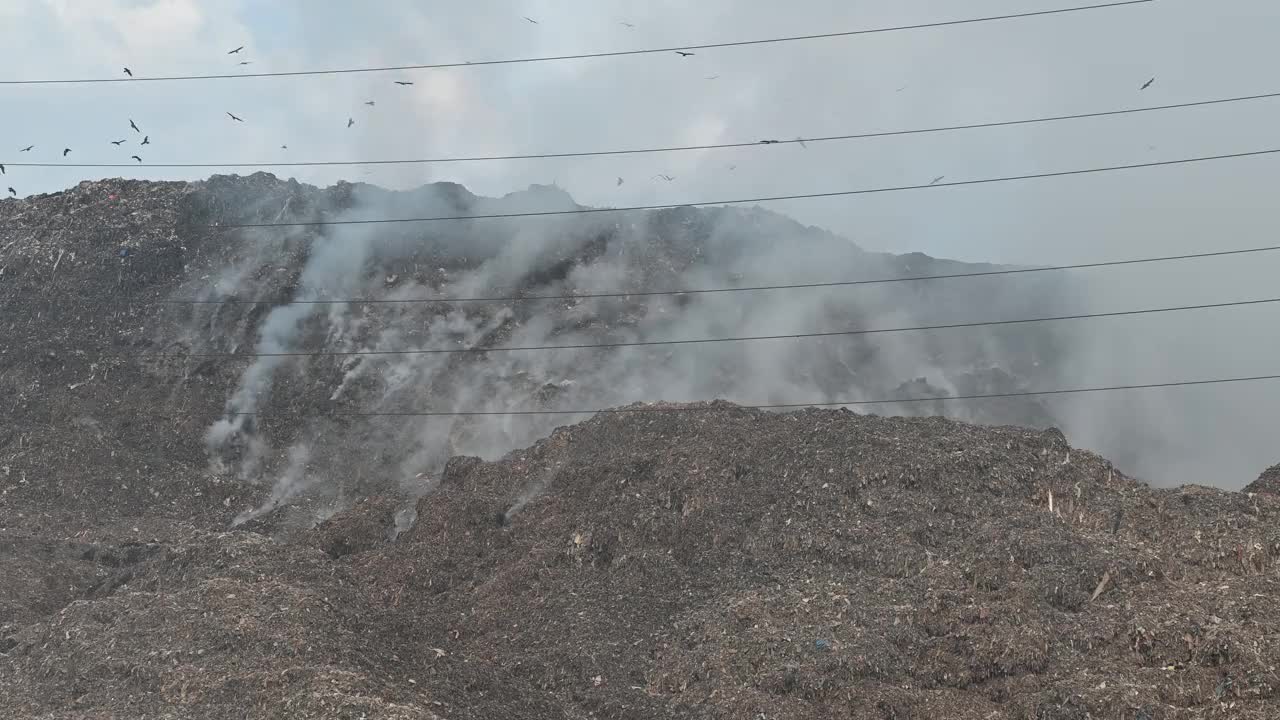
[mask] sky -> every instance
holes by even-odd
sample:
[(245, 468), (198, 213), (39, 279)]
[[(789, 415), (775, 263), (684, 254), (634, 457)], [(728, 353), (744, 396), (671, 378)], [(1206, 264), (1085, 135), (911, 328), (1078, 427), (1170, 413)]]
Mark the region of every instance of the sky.
[[(1148, 4), (1051, 16), (798, 42), (702, 50), (687, 59), (671, 54), (371, 74), (86, 85), (0, 86), (0, 162), (10, 165), (2, 183), (23, 195), (56, 191), (94, 177), (197, 179), (223, 170), (20, 168), (12, 162), (63, 160), (106, 162), (256, 162), (381, 159), (614, 149), (897, 130), (1121, 109), (1280, 91), (1273, 69), (1280, 5), (1273, 0), (1159, 0)], [(120, 77), (126, 65), (138, 76), (304, 70), (463, 61), (687, 45), (915, 24), (1090, 4), (1087, 0), (795, 0), (752, 7), (728, 0), (561, 0), (357, 3), (322, 0), (7, 0), (0, 4), (2, 79)], [(588, 205), (670, 204), (855, 189), (1047, 172), (1280, 148), (1280, 98), (1098, 119), (850, 141), (662, 154), (359, 168), (280, 168), (276, 174), (326, 186), (342, 178), (400, 188), (444, 180), (462, 183), (478, 194), (500, 195), (538, 183), (555, 183)], [(844, 235), (866, 249), (1004, 263), (1069, 263), (1251, 247), (1275, 243), (1274, 197), (1280, 178), (1279, 155), (1054, 179), (771, 203), (767, 207)], [(1271, 336), (1280, 312), (1265, 307), (1096, 324), (1088, 330), (1116, 348), (1114, 364), (1102, 352), (1094, 369), (1099, 380), (1122, 382), (1272, 372), (1280, 343)], [(1272, 295), (1280, 253), (1182, 264), (1111, 269), (1092, 274), (1097, 310), (1250, 299)], [(1215, 389), (1209, 421), (1253, 435), (1250, 468), (1273, 416), (1255, 413), (1261, 386)], [(152, 141), (141, 148), (131, 118)]]

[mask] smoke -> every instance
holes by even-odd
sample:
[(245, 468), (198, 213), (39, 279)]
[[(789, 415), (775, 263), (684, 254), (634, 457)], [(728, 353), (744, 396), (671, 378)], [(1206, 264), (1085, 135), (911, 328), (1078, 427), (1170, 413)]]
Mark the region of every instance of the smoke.
[[(251, 325), (253, 346), (259, 353), (392, 351), (383, 355), (253, 358), (228, 396), (225, 417), (210, 427), (205, 438), (213, 457), (229, 457), (242, 476), (272, 482), (271, 496), (258, 515), (314, 490), (337, 496), (392, 491), (415, 497), (430, 491), (449, 456), (472, 455), (493, 459), (590, 415), (567, 412), (644, 402), (725, 399), (743, 404), (840, 403), (908, 396), (962, 395), (1069, 386), (1122, 354), (1144, 363), (1119, 341), (1107, 354), (1082, 341), (1076, 328), (1046, 325), (720, 343), (549, 350), (490, 349), (774, 335), (1026, 317), (1079, 310), (1102, 302), (1092, 287), (1058, 273), (938, 282), (721, 293), (579, 297), (586, 294), (797, 283), (854, 278), (973, 271), (972, 267), (921, 256), (888, 256), (865, 252), (849, 241), (762, 210), (682, 208), (651, 213), (473, 221), (415, 226), (335, 225), (321, 235), (284, 242), (302, 248), (297, 281), (239, 267), (222, 278), (239, 295), (272, 293), (292, 281), (292, 297)], [(941, 411), (972, 422), (1059, 426), (1086, 447), (1113, 450), (1121, 467), (1149, 468), (1160, 437), (1184, 437), (1197, 426), (1150, 428), (1142, 419), (1168, 408), (1128, 403), (1117, 397), (1113, 406), (1019, 400), (869, 406), (867, 411), (913, 414)], [(439, 184), (396, 194), (358, 185), (346, 206), (330, 210), (337, 219), (574, 208), (564, 192), (539, 186), (498, 199), (477, 198), (455, 185)], [(392, 300), (523, 295), (563, 297), (522, 301), (301, 304), (298, 300), (365, 297)], [(295, 443), (284, 460), (267, 457), (270, 441), (254, 413), (281, 417), (273, 431)], [(504, 415), (512, 410), (555, 410), (557, 415)], [(537, 483), (511, 510), (513, 514), (543, 486)], [(401, 353), (412, 348), (466, 351), (454, 353)], [(334, 418), (334, 411), (370, 414), (361, 418)], [(323, 478), (302, 468), (324, 467)]]

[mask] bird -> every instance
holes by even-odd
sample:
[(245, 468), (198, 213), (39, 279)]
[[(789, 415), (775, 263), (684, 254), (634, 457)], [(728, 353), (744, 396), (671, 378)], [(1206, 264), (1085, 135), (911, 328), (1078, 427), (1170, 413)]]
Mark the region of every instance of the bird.
[(375, 106), (375, 101), (368, 101), (364, 103), (364, 104), (371, 107)]
[(5, 170), (4, 164), (0, 164), (0, 174), (7, 174)]
[(654, 179), (660, 178), (668, 182), (674, 181), (672, 180), (676, 179), (672, 176), (664, 174), (659, 174), (654, 176)]
[(945, 178), (945, 175), (941, 176), (939, 176), (932, 180), (930, 184), (931, 185), (937, 184), (939, 182)]
[(539, 24), (537, 21), (527, 16), (523, 16), (525, 20), (533, 24)]
[(235, 49), (228, 52), (227, 54), (236, 54), (240, 52), (244, 49), (244, 46), (240, 46)]
[(7, 189), (10, 194), (15, 197), (17, 196), (16, 190), (12, 187), (8, 187)]
[(900, 87), (895, 90), (895, 92), (900, 92), (904, 91), (907, 87), (905, 84), (904, 86)]
[(120, 140), (116, 141), (111, 141), (111, 144), (118, 146), (122, 145), (127, 140)]
[(731, 171), (736, 170), (736, 165), (729, 165), (727, 169)]
[(140, 133), (141, 132), (132, 119), (130, 119), (129, 122), (131, 128)]
[(351, 118), (348, 119), (347, 128), (351, 128), (354, 124), (354, 120)]
[(71, 151), (71, 149), (69, 148), (64, 148), (63, 152), (62, 153), (63, 157), (67, 156)]
[(144, 137), (143, 141), (139, 144), (144, 145), (148, 145), (150, 144), (149, 140), (149, 136), (144, 136)]
[(132, 77), (133, 75), (132, 71), (127, 67), (123, 67), (123, 71), (127, 76)]
[(245, 122), (240, 118), (229, 112), (225, 112), (229, 117), (235, 121), (240, 122)]
[(1144, 84), (1140, 89), (1145, 90), (1149, 88), (1155, 81), (1155, 77), (1153, 77)]
[(695, 54), (691, 52), (679, 51), (675, 51), (677, 54), (683, 57), (687, 57), (692, 56)]
[(620, 24), (626, 27), (630, 28), (634, 28), (636, 26), (626, 21), (621, 21)]
[(714, 75), (712, 76), (708, 76), (704, 79), (709, 80), (713, 80), (717, 79), (721, 76), (719, 75)]
[(801, 146), (803, 148), (807, 149), (807, 145), (804, 140), (803, 138), (797, 137), (796, 140)]
[(282, 145), (281, 148), (286, 150), (288, 149), (287, 145)]
[(132, 155), (131, 158), (136, 160), (139, 164), (143, 162), (142, 158), (136, 155)]
[(775, 139), (767, 139), (763, 140), (759, 140), (759, 144), (776, 144), (781, 142)]
[(238, 63), (242, 66), (252, 64), (252, 61), (242, 61)]
[(30, 152), (34, 147), (33, 145), (29, 145), (21, 150), (20, 152)]
[(409, 86), (414, 84), (413, 82), (409, 81), (395, 81), (395, 84), (405, 86)]
[(619, 177), (617, 179), (617, 186), (621, 186), (624, 182), (623, 178)]

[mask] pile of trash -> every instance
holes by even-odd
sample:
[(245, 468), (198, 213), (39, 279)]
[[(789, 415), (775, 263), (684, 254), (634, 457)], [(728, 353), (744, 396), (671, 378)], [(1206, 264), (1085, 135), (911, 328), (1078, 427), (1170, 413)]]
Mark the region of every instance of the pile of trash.
[(975, 426), (938, 418), (891, 418), (820, 409), (779, 414), (715, 404), (633, 406), (566, 428), (495, 463), (456, 457), (416, 507), (417, 523), (399, 534), (388, 499), (365, 501), (312, 529), (272, 541), (254, 532), (194, 532), (132, 547), (95, 544), (82, 562), (112, 570), (79, 598), (40, 620), (5, 625), (0, 670), (0, 704), (23, 717), (172, 716), (211, 718), (262, 716), (471, 719), (571, 717), (862, 718), (1268, 718), (1280, 711), (1277, 563), (1280, 552), (1280, 498), (1193, 487), (1158, 491), (1125, 477), (1103, 459), (1069, 446), (1059, 432)]

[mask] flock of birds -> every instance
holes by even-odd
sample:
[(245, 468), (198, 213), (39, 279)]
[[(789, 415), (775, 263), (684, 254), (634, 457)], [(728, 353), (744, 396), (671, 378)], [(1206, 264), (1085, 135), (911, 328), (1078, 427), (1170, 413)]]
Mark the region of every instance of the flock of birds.
[[(144, 135), (138, 146), (151, 145), (149, 136), (143, 133), (131, 117), (128, 125), (135, 133)], [(661, 173), (653, 176), (651, 180), (662, 180), (669, 183), (677, 179), (669, 174)], [(246, 48), (242, 45), (227, 52), (227, 55), (239, 56)], [(1145, 91), (1153, 85), (1157, 78), (1153, 77), (1140, 86), (1140, 90)], [(234, 122), (244, 123), (245, 120), (227, 110), (226, 115)], [(414, 82), (405, 80), (393, 80), (394, 84), (401, 86), (413, 86)], [(692, 57), (696, 53), (680, 50), (673, 51), (681, 57)], [(129, 141), (125, 139), (108, 141), (114, 146), (121, 147)], [(759, 144), (777, 144), (783, 141), (773, 139), (758, 140)], [(944, 180), (945, 175), (941, 175), (929, 182), (930, 187)], [(18, 151), (22, 153), (31, 152), (36, 146), (30, 144)], [(139, 164), (143, 164), (143, 158), (137, 154), (128, 156)], [(134, 76), (130, 67), (123, 67), (123, 73), (130, 78)], [(14, 187), (10, 186), (6, 189), (11, 196), (17, 197), (17, 192)], [(72, 148), (63, 148), (61, 155), (65, 158), (72, 152)], [(354, 118), (348, 117), (346, 125), (348, 129), (355, 125)], [(539, 21), (527, 16), (522, 16), (527, 22), (537, 25)], [(376, 106), (375, 100), (370, 100), (363, 103), (371, 108)], [(244, 66), (252, 64), (251, 60), (240, 60), (238, 64)], [(616, 186), (622, 186), (626, 180), (618, 176)], [(635, 28), (633, 24), (624, 21), (619, 24), (629, 28)], [(8, 174), (4, 166), (0, 163), (0, 175)], [(799, 137), (794, 141), (807, 148), (803, 139)], [(705, 78), (709, 80), (717, 79), (719, 74)], [(728, 165), (730, 171), (736, 169), (736, 165)], [(282, 145), (281, 150), (288, 150), (288, 145)]]

